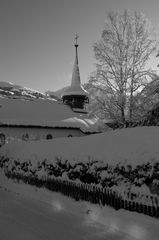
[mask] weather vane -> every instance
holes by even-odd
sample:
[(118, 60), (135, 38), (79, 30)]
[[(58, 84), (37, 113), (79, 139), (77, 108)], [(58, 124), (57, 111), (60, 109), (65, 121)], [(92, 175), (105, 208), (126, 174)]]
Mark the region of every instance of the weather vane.
[(79, 46), (78, 45), (77, 41), (79, 37), (77, 33), (75, 36), (75, 46)]

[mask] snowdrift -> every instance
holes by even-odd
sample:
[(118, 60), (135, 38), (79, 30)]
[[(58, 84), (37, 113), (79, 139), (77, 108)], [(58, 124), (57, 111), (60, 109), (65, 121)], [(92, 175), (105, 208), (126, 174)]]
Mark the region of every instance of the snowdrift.
[(114, 165), (119, 164), (125, 165), (129, 164), (133, 167), (136, 167), (138, 165), (149, 162), (159, 162), (159, 127), (137, 127), (128, 129), (116, 130), (100, 134), (96, 134), (85, 137), (75, 138), (64, 138), (58, 139), (37, 141), (23, 142), (24, 141), (7, 144), (0, 149), (0, 155), (5, 156), (9, 158), (20, 159), (21, 161), (30, 160), (33, 162), (42, 161), (46, 159), (51, 163), (57, 157), (63, 158), (69, 160), (69, 162), (80, 161), (86, 162), (89, 159), (101, 161), (110, 164)]
[(159, 195), (159, 146), (158, 148), (159, 131), (159, 127), (136, 127), (136, 128), (117, 130), (101, 134), (96, 134), (86, 137), (70, 138), (66, 138), (38, 141), (31, 141), (27, 142), (23, 141), (6, 144), (0, 150), (0, 168), (4, 169), (5, 174), (10, 178), (17, 178), (29, 182), (31, 178), (35, 182), (41, 179), (46, 180), (48, 179), (58, 177), (64, 180), (68, 180), (98, 185), (104, 187), (108, 187), (114, 189), (119, 192), (123, 192), (124, 197), (129, 191), (135, 194), (135, 198), (139, 199), (143, 198), (142, 194), (155, 194)]

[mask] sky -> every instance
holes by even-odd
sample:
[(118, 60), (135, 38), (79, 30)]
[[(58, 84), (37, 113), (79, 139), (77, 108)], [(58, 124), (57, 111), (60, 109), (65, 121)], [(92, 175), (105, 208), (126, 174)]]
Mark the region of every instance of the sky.
[[(126, 8), (132, 11), (139, 10), (143, 12), (153, 25), (159, 25), (159, 0), (79, 0), (0, 0), (0, 81), (5, 81), (10, 82), (43, 92), (48, 91), (54, 91), (70, 84), (75, 55), (74, 42), (75, 33), (78, 33), (79, 37), (78, 41), (79, 45), (78, 51), (81, 80), (82, 83), (87, 82), (91, 72), (95, 70), (95, 61), (93, 49), (93, 44), (100, 39), (106, 16), (109, 11), (116, 10), (122, 11)], [(158, 64), (157, 59), (154, 59), (154, 67)]]

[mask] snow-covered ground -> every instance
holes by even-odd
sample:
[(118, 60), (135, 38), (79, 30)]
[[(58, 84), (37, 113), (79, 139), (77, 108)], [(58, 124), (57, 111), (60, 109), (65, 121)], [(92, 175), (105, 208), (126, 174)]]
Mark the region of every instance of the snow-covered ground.
[(21, 161), (30, 160), (33, 162), (42, 161), (46, 159), (51, 163), (53, 163), (55, 158), (58, 157), (69, 160), (69, 162), (81, 161), (96, 160), (115, 165), (118, 163), (125, 165), (130, 163), (132, 167), (136, 167), (137, 165), (149, 162), (153, 164), (155, 162), (159, 162), (159, 127), (137, 127), (135, 128), (126, 129), (110, 131), (100, 134), (96, 134), (85, 137), (63, 138), (50, 140), (32, 141), (25, 142), (23, 141), (7, 144), (3, 146), (0, 150), (0, 155), (6, 156), (12, 159), (20, 159)]
[[(90, 240), (96, 239), (102, 240), (106, 239), (111, 240), (150, 240), (158, 240), (159, 232), (159, 223), (157, 219), (138, 213), (121, 210), (117, 211), (107, 206), (103, 207), (85, 202), (77, 202), (58, 193), (54, 193), (42, 188), (38, 188), (23, 184), (12, 180), (8, 180), (4, 174), (5, 167), (0, 170), (0, 239), (4, 240), (22, 240), (29, 239), (33, 240), (66, 239), (85, 239)], [(19, 142), (7, 144), (0, 149), (0, 156), (4, 156), (9, 158), (11, 164), (15, 159), (21, 162), (30, 161), (36, 166), (39, 162), (47, 159), (48, 162), (53, 164), (57, 156), (64, 159), (68, 159), (71, 164), (83, 161), (85, 163), (92, 160), (98, 160), (100, 164), (107, 163), (115, 165), (119, 163), (123, 165), (131, 164), (134, 168), (138, 165), (148, 162), (153, 163), (159, 162), (159, 149), (158, 145), (159, 133), (159, 127), (136, 127), (138, 128), (118, 130), (79, 138), (57, 139), (46, 141)]]
[(81, 239), (90, 240), (151, 240), (158, 240), (159, 232), (159, 224), (158, 220), (144, 215), (130, 212), (123, 210), (115, 211), (114, 209), (107, 207), (102, 207), (85, 202), (77, 202), (58, 193), (54, 193), (50, 192), (45, 189), (40, 189), (26, 185), (21, 183), (19, 184), (8, 179), (4, 176), (3, 171), (0, 171), (0, 239), (5, 240), (53, 240), (51, 239), (59, 240), (72, 239), (83, 240)]
[[(119, 195), (125, 198), (128, 191), (135, 194), (134, 200), (144, 203), (146, 198), (146, 203), (151, 205), (152, 203), (149, 183), (153, 183), (158, 190), (159, 177), (159, 149), (158, 145), (159, 133), (159, 127), (136, 127), (136, 128), (117, 130), (99, 134), (91, 135), (86, 137), (53, 139), (54, 140), (28, 141), (29, 142), (22, 141), (6, 144), (0, 150), (0, 155), (2, 164), (1, 167), (6, 171), (10, 171), (23, 176), (31, 176), (41, 178), (45, 177), (58, 176), (64, 179), (70, 179), (85, 182), (86, 176), (87, 174), (88, 183), (99, 184), (103, 187), (110, 187), (117, 191)], [(159, 201), (159, 197), (155, 194), (154, 195)], [(114, 168), (116, 172), (114, 174)]]

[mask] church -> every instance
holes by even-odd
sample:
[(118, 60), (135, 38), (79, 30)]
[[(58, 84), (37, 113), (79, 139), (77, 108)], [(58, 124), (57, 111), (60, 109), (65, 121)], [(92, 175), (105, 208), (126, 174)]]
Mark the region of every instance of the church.
[(86, 109), (86, 105), (89, 104), (89, 99), (88, 92), (83, 88), (81, 84), (79, 68), (78, 63), (78, 48), (77, 39), (76, 37), (75, 48), (75, 61), (72, 74), (72, 78), (71, 85), (62, 93), (61, 100), (49, 99), (42, 99), (38, 98), (32, 99), (26, 99), (19, 97), (13, 98), (0, 95), (0, 132), (4, 134), (7, 141), (8, 142), (16, 140), (31, 140), (50, 139), (62, 137), (79, 137), (84, 136), (90, 134), (99, 133), (106, 130), (105, 124), (95, 117), (90, 118), (88, 113)]

